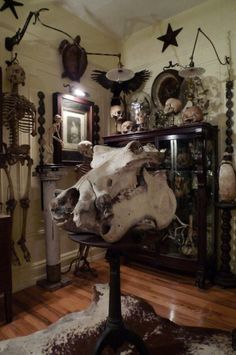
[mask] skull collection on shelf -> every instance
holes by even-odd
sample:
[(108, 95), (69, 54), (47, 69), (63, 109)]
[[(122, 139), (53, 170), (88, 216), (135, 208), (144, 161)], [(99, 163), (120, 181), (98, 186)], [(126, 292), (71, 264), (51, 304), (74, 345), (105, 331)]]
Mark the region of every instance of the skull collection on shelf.
[(51, 210), (52, 216), (56, 224), (69, 231), (78, 232), (91, 232), (100, 235), (107, 242), (115, 242), (121, 239), (131, 228), (139, 226), (141, 230), (150, 228), (153, 229), (162, 229), (169, 225), (173, 218), (176, 208), (176, 201), (174, 193), (168, 186), (165, 172), (154, 170), (157, 169), (162, 159), (163, 153), (157, 151), (155, 147), (150, 145), (142, 146), (136, 141), (132, 141), (122, 148), (114, 148), (103, 146), (94, 146), (94, 152), (93, 159), (91, 163), (92, 170), (82, 177), (75, 185), (59, 194), (51, 203)]

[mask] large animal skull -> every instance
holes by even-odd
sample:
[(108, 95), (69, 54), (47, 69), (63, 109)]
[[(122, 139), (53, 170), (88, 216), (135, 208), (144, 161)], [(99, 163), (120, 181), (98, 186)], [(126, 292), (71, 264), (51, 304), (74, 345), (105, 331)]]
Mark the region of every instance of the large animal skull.
[(51, 210), (54, 221), (65, 229), (70, 231), (77, 232), (87, 231), (100, 235), (108, 242), (114, 242), (120, 240), (133, 226), (142, 225), (142, 228), (146, 227), (160, 229), (164, 228), (169, 225), (174, 215), (176, 207), (176, 201), (173, 191), (167, 186), (166, 176), (164, 172), (155, 172), (152, 167), (157, 167), (160, 162), (161, 153), (153, 147), (148, 146), (142, 147), (138, 142), (134, 141), (129, 143), (124, 148), (113, 148), (95, 145), (93, 159), (91, 164), (92, 170), (82, 177), (75, 185), (59, 194), (51, 203)]

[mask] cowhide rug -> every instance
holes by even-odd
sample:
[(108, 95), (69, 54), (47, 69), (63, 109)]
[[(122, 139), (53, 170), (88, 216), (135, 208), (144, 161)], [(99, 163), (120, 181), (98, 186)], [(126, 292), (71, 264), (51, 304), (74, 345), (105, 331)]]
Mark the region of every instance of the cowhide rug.
[[(232, 348), (232, 340), (231, 333), (219, 330), (180, 326), (157, 315), (151, 306), (143, 300), (132, 296), (122, 296), (122, 312), (125, 325), (133, 330), (142, 337), (147, 345), (151, 355), (188, 355), (232, 355), (236, 353)], [(27, 336), (12, 339), (0, 342), (0, 354), (9, 355), (88, 355), (93, 354), (94, 347), (97, 339), (103, 330), (108, 311), (108, 300), (109, 290), (108, 285), (99, 284), (95, 286), (94, 300), (91, 304), (89, 308), (83, 311), (68, 314), (46, 329)], [(119, 354), (126, 355), (137, 354), (134, 348), (128, 345), (118, 351)], [(112, 350), (109, 348), (104, 350), (104, 354), (109, 355), (113, 354)]]

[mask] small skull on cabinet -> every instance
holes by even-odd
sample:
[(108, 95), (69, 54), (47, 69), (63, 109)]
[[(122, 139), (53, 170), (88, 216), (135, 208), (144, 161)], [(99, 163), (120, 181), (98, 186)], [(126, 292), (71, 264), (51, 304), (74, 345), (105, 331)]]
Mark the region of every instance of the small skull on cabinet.
[(128, 121), (130, 120), (123, 122), (121, 126), (121, 134), (125, 134), (130, 133), (135, 131), (135, 123), (132, 121)]
[(122, 124), (125, 120), (124, 113), (124, 109), (122, 105), (113, 105), (112, 107), (111, 105), (110, 114), (111, 118), (115, 120), (116, 133), (120, 133), (121, 131), (121, 126)]
[(197, 106), (191, 106), (187, 108), (186, 108), (183, 113), (182, 115), (183, 119), (183, 123), (186, 124), (190, 123), (199, 122), (203, 121), (203, 114), (201, 108)]
[(164, 113), (167, 114), (176, 114), (180, 112), (182, 108), (182, 102), (179, 100), (175, 98), (170, 98), (165, 102)]

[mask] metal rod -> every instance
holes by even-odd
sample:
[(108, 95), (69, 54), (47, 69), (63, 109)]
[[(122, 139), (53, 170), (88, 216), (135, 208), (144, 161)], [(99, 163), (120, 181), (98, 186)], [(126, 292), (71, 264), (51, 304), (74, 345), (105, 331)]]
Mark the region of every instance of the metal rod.
[[(35, 16), (35, 20), (34, 23), (35, 25), (38, 19), (39, 23), (45, 27), (56, 31), (62, 33), (71, 39), (75, 45), (79, 45), (78, 44), (74, 42), (74, 38), (69, 34), (66, 32), (62, 30), (46, 24), (42, 22), (39, 16), (41, 11), (50, 10), (47, 8), (41, 8), (41, 9), (35, 12), (30, 12), (27, 18), (22, 30), (20, 28), (13, 37), (7, 37), (5, 40), (5, 46), (7, 50), (12, 51), (14, 45), (19, 44), (24, 35), (32, 17)], [(110, 53), (86, 52), (87, 55), (92, 55), (111, 56), (118, 57), (119, 59), (119, 66), (122, 67), (121, 60), (121, 55), (120, 53), (114, 54)]]
[(116, 54), (104, 53), (100, 53), (86, 52), (88, 56), (89, 55), (95, 55), (110, 56), (115, 56), (119, 58), (120, 60), (121, 54), (120, 53)]
[(200, 31), (211, 44), (215, 52), (216, 56), (218, 60), (221, 65), (225, 65), (230, 64), (230, 57), (226, 56), (225, 57), (225, 62), (222, 62), (214, 45), (212, 41), (201, 29), (202, 28), (198, 28), (198, 29), (194, 44), (191, 56), (190, 57), (190, 65), (188, 66), (193, 67), (194, 65), (193, 58), (195, 51), (198, 38)]
[(32, 17), (35, 16), (35, 20), (34, 23), (35, 25), (38, 18), (39, 20), (39, 13), (42, 11), (49, 11), (49, 9), (45, 8), (41, 8), (41, 9), (35, 12), (30, 12), (27, 18), (22, 30), (19, 28), (15, 35), (12, 37), (6, 37), (5, 42), (5, 48), (10, 51), (12, 51), (14, 46), (14, 45), (19, 44), (25, 33)]

